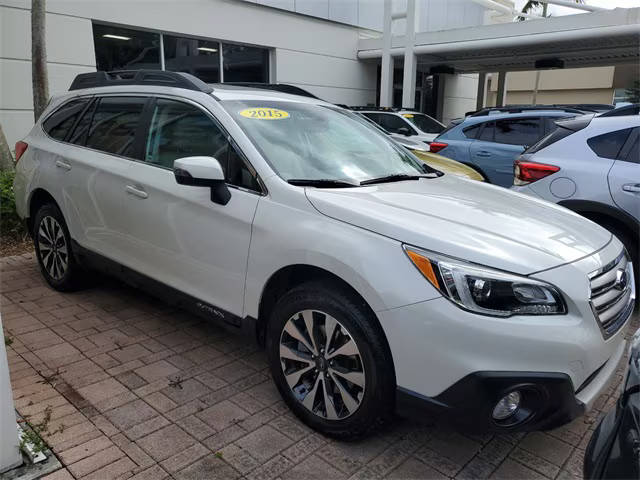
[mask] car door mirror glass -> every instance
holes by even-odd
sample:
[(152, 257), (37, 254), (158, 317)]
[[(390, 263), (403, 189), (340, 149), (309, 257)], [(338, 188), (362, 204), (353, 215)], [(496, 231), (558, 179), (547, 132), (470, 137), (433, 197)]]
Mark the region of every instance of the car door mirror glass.
[(214, 157), (200, 156), (194, 156), (192, 157), (186, 157), (175, 160), (173, 169), (175, 178), (178, 184), (192, 186), (209, 187), (211, 190), (211, 200), (216, 203), (226, 205), (231, 198), (231, 194), (226, 184), (224, 172), (218, 160)]

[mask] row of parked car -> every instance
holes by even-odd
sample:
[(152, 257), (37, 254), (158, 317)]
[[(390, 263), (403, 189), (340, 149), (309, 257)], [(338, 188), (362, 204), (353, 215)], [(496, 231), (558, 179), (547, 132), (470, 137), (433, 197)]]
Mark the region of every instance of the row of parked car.
[[(273, 379), (287, 406), (311, 428), (342, 439), (365, 435), (393, 418), (393, 412), (424, 418), (431, 413), (467, 428), (504, 433), (555, 428), (590, 410), (615, 378), (629, 348), (625, 333), (635, 304), (634, 269), (629, 254), (617, 236), (578, 215), (543, 200), (488, 184), (493, 174), (469, 164), (485, 183), (449, 174), (430, 165), (432, 153), (409, 146), (409, 150), (357, 113), (317, 99), (244, 86), (208, 85), (188, 74), (164, 71), (81, 73), (66, 93), (53, 98), (28, 136), (16, 144), (15, 207), (31, 233), (42, 275), (52, 288), (63, 291), (87, 287), (87, 276), (102, 270), (235, 332), (244, 333), (265, 348)], [(625, 395), (590, 449), (590, 476), (637, 478), (637, 422), (640, 334), (633, 339)], [(565, 140), (582, 137), (599, 161), (626, 162), (637, 149), (638, 116), (571, 120)], [(503, 138), (497, 126), (505, 111), (474, 114), (430, 141), (444, 154), (458, 132), (459, 150), (484, 142), (484, 150)], [(522, 183), (535, 179), (532, 157), (518, 163)], [(411, 128), (427, 128), (418, 113), (399, 112)], [(603, 141), (603, 122), (627, 136)], [(566, 181), (557, 188), (556, 193), (569, 191)], [(493, 142), (478, 138), (491, 130)], [(555, 131), (540, 142), (551, 143)]]

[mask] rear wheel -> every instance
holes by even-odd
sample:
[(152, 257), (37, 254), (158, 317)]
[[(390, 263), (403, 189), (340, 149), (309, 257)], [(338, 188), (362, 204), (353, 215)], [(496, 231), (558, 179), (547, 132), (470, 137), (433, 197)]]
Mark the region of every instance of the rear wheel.
[(56, 204), (45, 204), (37, 211), (34, 221), (33, 234), (35, 250), (42, 274), (49, 285), (60, 291), (67, 291), (76, 290), (80, 285), (83, 272), (73, 255), (70, 236), (63, 216)]
[(393, 364), (381, 331), (372, 315), (357, 297), (349, 292), (314, 282), (295, 288), (281, 298), (273, 310), (268, 328), (267, 351), (274, 380), (285, 401), (299, 418), (313, 428), (333, 437), (350, 438), (362, 436), (384, 423), (392, 414), (395, 384)]

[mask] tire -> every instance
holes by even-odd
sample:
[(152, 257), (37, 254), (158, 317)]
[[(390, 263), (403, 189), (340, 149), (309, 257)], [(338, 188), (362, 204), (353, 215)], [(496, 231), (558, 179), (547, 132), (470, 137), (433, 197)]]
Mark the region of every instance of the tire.
[[(281, 297), (272, 311), (267, 328), (266, 348), (273, 378), (285, 402), (305, 424), (326, 435), (343, 439), (354, 439), (368, 434), (386, 423), (393, 414), (395, 395), (395, 375), (392, 359), (381, 329), (363, 301), (350, 292), (326, 282), (310, 282), (295, 288)], [(309, 338), (307, 326), (309, 319), (313, 325), (314, 339)], [(331, 338), (327, 340), (327, 331), (333, 331)]]
[(42, 205), (35, 215), (33, 231), (34, 246), (41, 272), (48, 284), (56, 290), (65, 292), (79, 289), (82, 284), (84, 272), (74, 257), (72, 250), (71, 238), (63, 216), (58, 207), (53, 203)]

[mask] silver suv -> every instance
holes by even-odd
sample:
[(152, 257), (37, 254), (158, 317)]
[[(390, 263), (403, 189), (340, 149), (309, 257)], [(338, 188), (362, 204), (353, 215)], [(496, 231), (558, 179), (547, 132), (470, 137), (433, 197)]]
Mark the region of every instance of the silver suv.
[(555, 122), (559, 127), (523, 153), (514, 163), (514, 190), (536, 196), (561, 205), (574, 211), (605, 227), (622, 240), (637, 265), (639, 255), (640, 227), (640, 115), (618, 116), (605, 113), (597, 116), (587, 115), (568, 120)]

